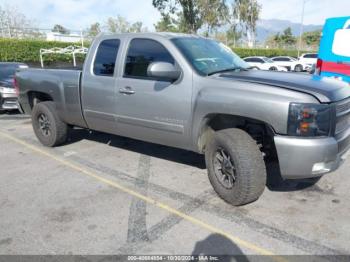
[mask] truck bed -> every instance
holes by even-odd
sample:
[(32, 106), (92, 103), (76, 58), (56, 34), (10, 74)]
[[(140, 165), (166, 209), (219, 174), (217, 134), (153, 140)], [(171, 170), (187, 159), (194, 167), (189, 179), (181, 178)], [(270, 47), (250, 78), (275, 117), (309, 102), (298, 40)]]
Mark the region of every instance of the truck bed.
[(23, 110), (27, 113), (31, 111), (32, 104), (31, 97), (41, 93), (50, 95), (56, 103), (55, 102), (59, 114), (66, 123), (83, 127), (86, 127), (81, 108), (80, 83), (82, 72), (81, 70), (51, 69), (25, 69), (16, 73), (17, 82), (20, 87), (20, 99)]

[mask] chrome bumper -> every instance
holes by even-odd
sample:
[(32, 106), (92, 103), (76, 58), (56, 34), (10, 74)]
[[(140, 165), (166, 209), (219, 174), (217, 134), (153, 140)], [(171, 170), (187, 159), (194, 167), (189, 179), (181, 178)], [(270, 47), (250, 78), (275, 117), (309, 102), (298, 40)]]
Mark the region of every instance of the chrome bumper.
[(16, 93), (11, 93), (0, 91), (0, 109), (7, 110), (13, 110), (18, 109), (18, 103), (17, 105), (18, 99), (18, 97)]
[(350, 129), (348, 133), (341, 141), (333, 137), (308, 139), (283, 136), (275, 136), (274, 139), (279, 161), (281, 176), (286, 179), (296, 179), (317, 177), (336, 170), (344, 161), (350, 152)]

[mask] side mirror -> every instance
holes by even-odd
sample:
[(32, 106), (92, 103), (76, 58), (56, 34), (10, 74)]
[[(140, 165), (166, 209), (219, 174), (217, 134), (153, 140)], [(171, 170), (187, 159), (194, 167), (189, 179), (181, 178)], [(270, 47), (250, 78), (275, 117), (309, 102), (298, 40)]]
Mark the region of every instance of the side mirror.
[(148, 76), (162, 79), (167, 80), (172, 80), (172, 81), (176, 80), (180, 77), (181, 73), (182, 72), (173, 65), (173, 64), (165, 62), (153, 62), (148, 66), (147, 70), (147, 74)]

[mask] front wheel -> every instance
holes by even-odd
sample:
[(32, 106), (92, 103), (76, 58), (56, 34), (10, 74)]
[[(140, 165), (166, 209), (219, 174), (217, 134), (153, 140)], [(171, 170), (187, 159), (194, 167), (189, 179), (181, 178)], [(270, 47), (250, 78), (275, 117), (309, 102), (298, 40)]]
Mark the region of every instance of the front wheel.
[(46, 146), (53, 147), (64, 143), (67, 138), (68, 128), (67, 124), (62, 121), (59, 117), (56, 110), (54, 102), (49, 101), (47, 102), (42, 102), (35, 105), (32, 111), (32, 123), (34, 132), (38, 139), (42, 144)]
[(297, 66), (296, 64), (294, 71), (297, 72), (302, 72), (303, 70), (303, 66), (299, 64)]
[(257, 200), (263, 192), (266, 184), (266, 169), (262, 154), (256, 143), (249, 134), (239, 129), (232, 128), (219, 131), (215, 133), (205, 149), (205, 157), (209, 179), (214, 189), (221, 198), (233, 205), (237, 206), (246, 204)]

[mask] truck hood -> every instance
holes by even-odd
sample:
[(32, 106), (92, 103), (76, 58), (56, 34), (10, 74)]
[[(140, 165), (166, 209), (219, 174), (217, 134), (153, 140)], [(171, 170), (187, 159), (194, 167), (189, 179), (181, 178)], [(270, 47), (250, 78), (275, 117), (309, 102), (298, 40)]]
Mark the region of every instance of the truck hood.
[(348, 83), (338, 80), (319, 76), (296, 73), (287, 73), (270, 71), (251, 70), (245, 71), (219, 74), (219, 78), (227, 78), (247, 82), (273, 86), (305, 93), (312, 95), (322, 103), (327, 103), (339, 101), (344, 99), (350, 97), (350, 86)]

